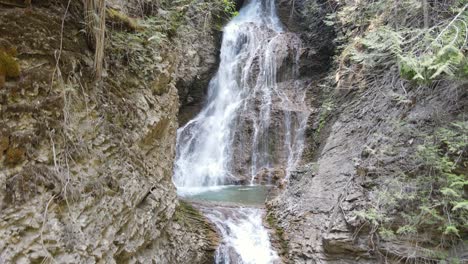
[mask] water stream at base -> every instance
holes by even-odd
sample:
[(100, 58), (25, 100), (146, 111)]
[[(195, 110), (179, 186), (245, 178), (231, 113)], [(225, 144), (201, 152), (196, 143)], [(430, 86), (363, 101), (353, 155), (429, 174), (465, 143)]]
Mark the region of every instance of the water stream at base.
[(273, 250), (270, 243), (268, 231), (263, 227), (262, 218), (263, 213), (262, 209), (256, 208), (235, 208), (217, 207), (213, 208), (202, 210), (209, 220), (213, 222), (221, 233), (223, 240), (216, 252), (215, 259), (216, 263), (244, 263), (249, 264), (274, 263), (279, 260), (277, 253)]
[[(200, 113), (177, 131), (177, 153), (173, 179), (180, 195), (190, 199), (242, 203), (242, 206), (223, 206), (201, 207), (202, 212), (216, 225), (222, 237), (222, 241), (216, 253), (216, 263), (242, 263), (249, 264), (276, 263), (280, 259), (270, 244), (268, 233), (262, 223), (263, 209), (254, 205), (263, 204), (269, 187), (255, 185), (257, 174), (279, 168), (285, 171), (284, 181), (288, 179), (289, 172), (298, 162), (302, 153), (305, 126), (308, 116), (308, 112), (305, 106), (305, 91), (298, 88), (294, 80), (297, 70), (300, 45), (300, 40), (295, 35), (284, 32), (277, 16), (274, 0), (247, 0), (237, 15), (225, 26), (220, 55), (221, 59), (218, 71), (210, 82), (206, 104)], [(232, 186), (240, 182), (248, 182), (250, 186)]]
[(263, 226), (264, 204), (268, 191), (271, 186), (231, 186), (219, 186), (215, 188), (206, 187), (205, 191), (199, 188), (190, 193), (186, 193), (180, 194), (186, 199), (193, 201), (195, 206), (215, 225), (222, 238), (222, 240), (215, 253), (215, 264), (273, 264), (280, 263), (280, 258), (271, 245), (268, 230)]

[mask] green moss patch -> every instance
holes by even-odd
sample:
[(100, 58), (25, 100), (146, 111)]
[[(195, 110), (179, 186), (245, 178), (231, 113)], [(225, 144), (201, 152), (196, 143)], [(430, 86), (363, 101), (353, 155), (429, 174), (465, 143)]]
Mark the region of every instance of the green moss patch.
[(0, 41), (0, 87), (2, 87), (5, 80), (9, 78), (15, 78), (19, 77), (20, 73), (20, 68), (19, 64), (15, 58), (13, 57), (15, 57), (17, 53), (16, 48), (10, 45), (6, 44), (5, 44)]
[(288, 241), (285, 238), (285, 236), (283, 228), (279, 226), (277, 221), (273, 214), (274, 213), (269, 212), (266, 217), (266, 222), (268, 223), (269, 227), (273, 229), (275, 232), (278, 242), (280, 248), (278, 253), (282, 256), (285, 257), (287, 254), (289, 247)]

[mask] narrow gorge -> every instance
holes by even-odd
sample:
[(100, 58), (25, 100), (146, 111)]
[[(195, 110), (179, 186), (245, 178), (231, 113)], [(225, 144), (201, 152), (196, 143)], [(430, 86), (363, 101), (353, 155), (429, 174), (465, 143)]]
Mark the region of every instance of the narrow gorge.
[(214, 263), (219, 264), (340, 263), (468, 263), (468, 3), (463, 0), (371, 0), (356, 1), (330, 0), (0, 0), (0, 263)]
[[(298, 56), (301, 45), (299, 38), (294, 34), (284, 32), (283, 28), (276, 14), (276, 7), (274, 1), (253, 0), (246, 3), (235, 17), (224, 27), (219, 70), (211, 80), (205, 105), (199, 114), (177, 131), (177, 153), (175, 165), (174, 182), (180, 195), (189, 199), (202, 200), (214, 200), (218, 202), (238, 202), (248, 196), (255, 196), (257, 205), (262, 205), (266, 197), (264, 189), (275, 182), (284, 183), (287, 179), (290, 169), (294, 167), (301, 156), (305, 126), (308, 114), (305, 104), (305, 90), (295, 83), (298, 66)], [(215, 224), (222, 236), (222, 241), (216, 252), (215, 263), (272, 263), (280, 257), (272, 250), (268, 237), (268, 232), (262, 227), (263, 210), (256, 208), (249, 208), (245, 205), (205, 205), (201, 209), (209, 220)]]

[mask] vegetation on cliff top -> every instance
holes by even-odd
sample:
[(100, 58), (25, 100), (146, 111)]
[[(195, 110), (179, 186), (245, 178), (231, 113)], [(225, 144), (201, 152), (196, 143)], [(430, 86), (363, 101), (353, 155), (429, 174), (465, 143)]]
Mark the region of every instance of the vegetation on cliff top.
[(462, 1), (457, 2), (452, 1), (441, 3), (422, 1), (408, 0), (396, 2), (392, 1), (382, 0), (369, 3), (359, 2), (345, 5), (338, 1), (338, 6), (343, 5), (337, 12), (331, 13), (327, 16), (326, 24), (337, 28), (338, 37), (335, 39), (340, 51), (337, 58), (339, 69), (339, 74), (337, 78), (341, 81), (353, 76), (364, 80), (381, 76), (389, 69), (394, 68), (398, 69), (401, 77), (421, 85), (428, 85), (437, 80), (444, 79), (453, 79), (464, 80), (468, 79), (467, 37), (468, 5)]
[[(196, 16), (203, 16), (207, 25), (220, 27), (223, 21), (237, 14), (235, 3), (231, 0), (202, 1), (190, 0), (171, 1), (167, 0), (159, 1), (157, 7), (152, 3), (147, 3), (135, 14), (138, 18), (132, 17), (118, 10), (108, 7), (105, 0), (85, 0), (85, 21), (89, 44), (95, 51), (95, 57), (94, 66), (97, 79), (101, 78), (104, 65), (104, 54), (107, 36), (113, 38), (113, 46), (112, 53), (116, 53), (128, 59), (144, 59), (145, 56), (132, 56), (125, 47), (129, 44), (144, 45), (146, 50), (152, 50), (157, 51), (158, 47), (157, 45), (166, 40), (175, 36), (178, 28), (183, 22), (193, 19), (187, 12), (189, 5), (195, 6), (197, 11)], [(114, 29), (120, 28), (128, 31), (120, 34), (115, 31), (106, 33), (106, 24), (110, 24)], [(148, 49), (147, 46), (156, 44), (153, 48)], [(133, 42), (128, 42), (128, 38), (132, 38)]]

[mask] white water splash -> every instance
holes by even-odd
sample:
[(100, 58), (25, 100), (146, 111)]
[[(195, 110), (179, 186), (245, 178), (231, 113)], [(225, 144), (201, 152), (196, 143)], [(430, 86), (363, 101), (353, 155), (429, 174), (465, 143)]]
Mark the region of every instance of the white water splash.
[(265, 264), (274, 263), (279, 260), (277, 253), (272, 249), (267, 231), (262, 224), (262, 210), (255, 208), (224, 208), (217, 210), (207, 209), (203, 210), (204, 214), (213, 222), (221, 233), (223, 238), (216, 252), (215, 259), (216, 264), (227, 264), (231, 263), (246, 264)]

